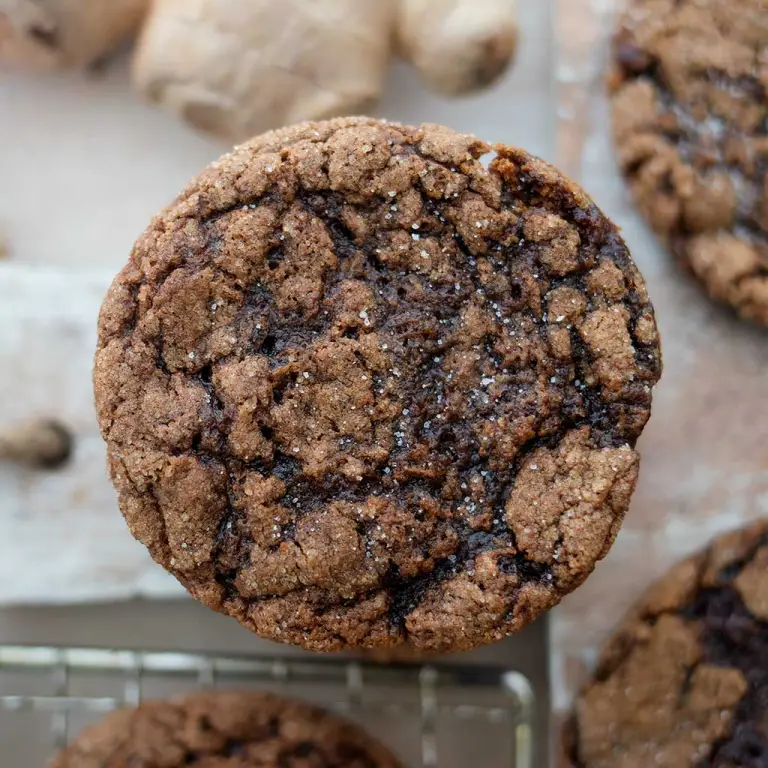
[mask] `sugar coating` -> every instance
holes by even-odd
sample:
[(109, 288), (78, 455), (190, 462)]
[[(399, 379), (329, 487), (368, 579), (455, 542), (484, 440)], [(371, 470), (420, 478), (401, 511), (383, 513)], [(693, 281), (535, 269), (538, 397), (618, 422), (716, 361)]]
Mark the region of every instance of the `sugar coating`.
[(260, 635), (317, 650), (392, 647), (406, 642), (418, 650), (445, 651), (472, 648), (518, 630), (581, 583), (612, 545), (635, 485), (639, 459), (633, 447), (650, 413), (651, 390), (661, 372), (657, 330), (646, 289), (617, 231), (581, 190), (546, 164), (517, 149), (499, 146), (488, 170), (479, 159), (491, 149), (476, 139), (439, 126), (408, 127), (360, 118), (302, 125), (254, 139), (212, 165), (151, 223), (109, 291), (101, 313), (94, 378), (98, 413), (120, 506), (135, 537), (202, 602), (235, 618)]

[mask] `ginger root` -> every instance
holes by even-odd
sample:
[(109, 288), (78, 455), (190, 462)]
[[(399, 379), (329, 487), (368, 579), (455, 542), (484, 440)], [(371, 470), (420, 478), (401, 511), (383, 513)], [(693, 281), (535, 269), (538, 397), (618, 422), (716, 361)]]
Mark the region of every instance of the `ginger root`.
[(57, 421), (48, 419), (39, 419), (29, 422), (0, 427), (0, 461), (7, 460), (34, 467), (53, 469), (63, 465), (69, 458), (73, 449), (73, 437), (69, 430)]
[(7, 62), (24, 69), (36, 71), (51, 71), (68, 68), (85, 67), (111, 52), (122, 40), (137, 29), (148, 7), (149, 0), (0, 0), (0, 62)]
[(140, 92), (154, 102), (171, 109), (199, 129), (236, 142), (283, 124), (367, 111), (380, 96), (391, 51), (396, 0), (248, 0), (155, 0), (139, 42), (134, 65), (134, 82)]
[(428, 85), (437, 91), (450, 96), (461, 95), (489, 85), (503, 73), (515, 54), (518, 34), (515, 11), (515, 0), (399, 0), (397, 35), (398, 48), (402, 56), (417, 68)]
[(140, 92), (155, 103), (167, 107), (199, 129), (234, 142), (282, 125), (368, 111), (380, 98), (388, 62), (395, 40), (402, 55), (417, 67), (427, 82), (441, 93), (459, 95), (488, 85), (504, 71), (514, 55), (517, 39), (514, 0), (282, 0), (155, 0), (142, 34), (134, 64), (134, 82)]

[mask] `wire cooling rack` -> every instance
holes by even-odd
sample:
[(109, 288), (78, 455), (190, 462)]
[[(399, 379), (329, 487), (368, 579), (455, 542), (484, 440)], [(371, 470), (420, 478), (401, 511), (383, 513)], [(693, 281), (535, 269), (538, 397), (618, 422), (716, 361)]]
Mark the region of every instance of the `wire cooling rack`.
[[(202, 687), (255, 687), (306, 699), (356, 719), (388, 744), (397, 745), (406, 764), (427, 768), (474, 765), (478, 751), (495, 756), (492, 762), (480, 761), (489, 768), (533, 768), (533, 730), (534, 692), (526, 676), (517, 671), (496, 667), (470, 665), (388, 666), (338, 659), (235, 656), (80, 648), (0, 646), (0, 716), (5, 722), (5, 734), (0, 739), (5, 755), (14, 756), (13, 768), (30, 768), (34, 764), (24, 762), (22, 740), (49, 741), (48, 749), (65, 745), (81, 726), (117, 708), (136, 705), (145, 698), (156, 698)], [(42, 718), (26, 734), (16, 720), (27, 714)], [(15, 737), (21, 743), (15, 748), (11, 743)]]

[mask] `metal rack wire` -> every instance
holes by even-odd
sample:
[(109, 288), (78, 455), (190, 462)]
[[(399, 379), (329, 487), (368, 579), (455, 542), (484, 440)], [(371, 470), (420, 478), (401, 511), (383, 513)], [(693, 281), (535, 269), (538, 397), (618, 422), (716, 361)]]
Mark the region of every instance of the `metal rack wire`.
[[(512, 768), (533, 768), (533, 728), (534, 692), (527, 678), (518, 671), (486, 666), (433, 665), (384, 666), (352, 660), (281, 657), (218, 656), (213, 654), (19, 646), (0, 646), (0, 714), (7, 718), (13, 713), (33, 712), (50, 714), (53, 746), (64, 746), (71, 736), (73, 715), (96, 716), (124, 706), (135, 706), (148, 695), (147, 689), (153, 680), (174, 680), (190, 687), (269, 686), (291, 696), (323, 691), (324, 706), (350, 716), (382, 715), (411, 724), (418, 721), (418, 744), (413, 746), (423, 768), (432, 768), (445, 763), (445, 734), (481, 722), (495, 724), (501, 753), (510, 757), (500, 764)], [(90, 677), (109, 680), (114, 690), (107, 694), (77, 692), (74, 681)], [(33, 675), (40, 690), (23, 693), (8, 680), (19, 673)]]

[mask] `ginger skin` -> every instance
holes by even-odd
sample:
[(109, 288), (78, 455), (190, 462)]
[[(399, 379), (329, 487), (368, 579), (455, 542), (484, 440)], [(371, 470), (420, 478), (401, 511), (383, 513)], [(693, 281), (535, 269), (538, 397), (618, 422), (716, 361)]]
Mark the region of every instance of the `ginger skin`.
[(314, 0), (310, 3), (293, 0), (276, 3), (272, 0), (156, 0), (141, 37), (134, 65), (134, 82), (141, 95), (173, 112), (197, 128), (229, 142), (238, 142), (278, 126), (370, 111), (380, 99), (391, 54), (398, 52), (415, 65), (431, 88), (448, 95), (460, 95), (487, 86), (500, 76), (514, 56), (517, 38), (514, 0)]
[(423, 79), (432, 89), (449, 96), (458, 96), (486, 87), (496, 81), (507, 68), (516, 53), (518, 34), (515, 11), (515, 0), (400, 0), (397, 28), (397, 40), (399, 53), (418, 69)]
[(277, 126), (370, 110), (380, 97), (392, 46), (395, 0), (315, 0), (311, 3), (288, 0), (278, 3), (266, 0), (156, 0), (140, 40), (134, 64), (134, 82), (139, 91), (151, 101), (168, 108), (199, 129), (233, 143)]
[(0, 0), (0, 65), (8, 64), (15, 68), (36, 72), (48, 72), (89, 66), (111, 53), (124, 39), (136, 31), (145, 15), (150, 0)]

